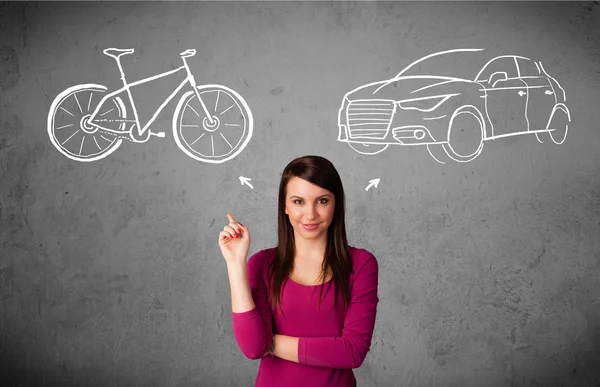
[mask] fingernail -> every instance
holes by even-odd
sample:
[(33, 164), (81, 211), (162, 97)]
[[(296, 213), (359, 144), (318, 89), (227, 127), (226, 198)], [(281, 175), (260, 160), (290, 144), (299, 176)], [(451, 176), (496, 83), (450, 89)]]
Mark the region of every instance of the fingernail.
[(230, 234), (229, 233), (231, 239), (232, 238), (234, 237)]
[(239, 224), (243, 226), (244, 225), (240, 222), (238, 222)]
[(241, 233), (242, 232), (241, 229), (236, 230), (239, 232), (237, 233)]

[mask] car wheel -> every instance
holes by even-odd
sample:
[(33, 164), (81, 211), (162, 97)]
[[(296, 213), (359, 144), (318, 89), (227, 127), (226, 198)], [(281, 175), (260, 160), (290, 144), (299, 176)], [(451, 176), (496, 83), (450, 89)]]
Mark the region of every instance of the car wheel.
[(480, 154), (483, 147), (485, 128), (483, 117), (479, 110), (473, 106), (466, 105), (457, 109), (453, 114), (450, 120), (447, 141), (443, 144), (443, 148), (450, 159), (459, 162), (465, 162), (472, 161)]
[(444, 149), (443, 144), (427, 144), (426, 146), (432, 158), (436, 161), (442, 164), (445, 164), (449, 159), (448, 155)]
[(390, 144), (375, 144), (361, 143), (357, 143), (349, 142), (350, 147), (359, 153), (366, 155), (374, 155), (384, 151)]
[(571, 122), (569, 111), (565, 104), (557, 104), (554, 108), (548, 122), (547, 130), (551, 130), (550, 132), (540, 133), (536, 133), (537, 140), (543, 143), (543, 142), (549, 138), (555, 143), (559, 145), (565, 141), (568, 131), (570, 122)]

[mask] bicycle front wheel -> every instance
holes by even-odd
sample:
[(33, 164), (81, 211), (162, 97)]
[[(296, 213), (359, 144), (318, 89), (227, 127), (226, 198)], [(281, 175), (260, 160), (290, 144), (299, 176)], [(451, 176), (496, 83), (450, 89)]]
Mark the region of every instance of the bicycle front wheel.
[(189, 156), (199, 161), (210, 163), (221, 163), (233, 158), (243, 150), (251, 138), (253, 129), (253, 118), (250, 110), (244, 99), (232, 89), (219, 85), (205, 85), (197, 87), (202, 102), (194, 91), (187, 92), (179, 101), (173, 120), (173, 128), (175, 141), (181, 150)]

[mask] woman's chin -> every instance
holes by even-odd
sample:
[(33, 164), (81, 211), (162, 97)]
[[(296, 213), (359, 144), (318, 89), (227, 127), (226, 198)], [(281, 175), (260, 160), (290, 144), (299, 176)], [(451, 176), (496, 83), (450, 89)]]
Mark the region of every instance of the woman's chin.
[(311, 231), (306, 230), (303, 228), (299, 229), (301, 230), (296, 230), (295, 233), (295, 237), (297, 238), (299, 237), (306, 240), (317, 240), (323, 237), (325, 233), (322, 232), (318, 229)]

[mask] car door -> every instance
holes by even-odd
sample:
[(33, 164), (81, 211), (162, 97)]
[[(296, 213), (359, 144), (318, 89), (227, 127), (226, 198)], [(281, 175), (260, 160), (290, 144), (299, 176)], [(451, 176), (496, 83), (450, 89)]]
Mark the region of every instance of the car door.
[(491, 60), (480, 72), (476, 78), (477, 81), (484, 85), (486, 102), (486, 112), (492, 125), (491, 138), (509, 136), (527, 131), (526, 107), (527, 105), (527, 84), (519, 78), (514, 56), (502, 56)]
[(528, 122), (528, 127), (529, 131), (535, 131), (547, 129), (549, 119), (556, 101), (555, 93), (546, 75), (541, 72), (539, 67), (531, 60), (524, 58), (518, 58), (517, 63), (521, 79), (526, 83), (528, 96), (526, 113)]

